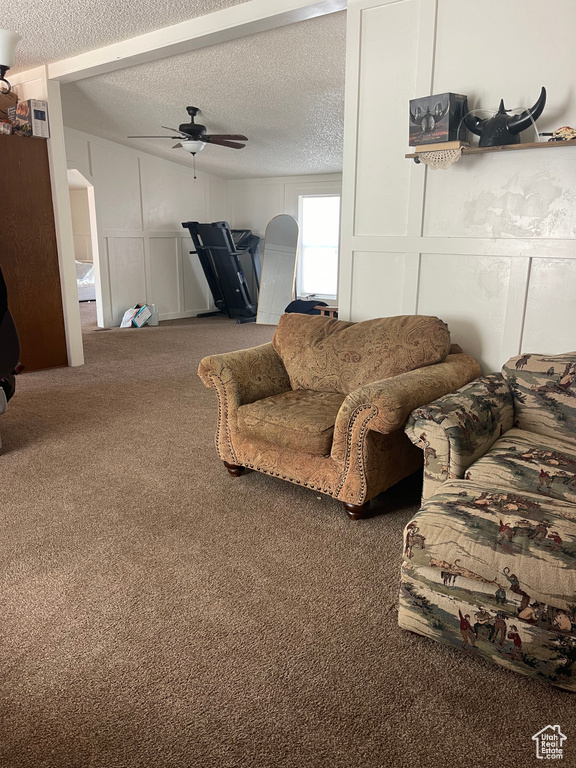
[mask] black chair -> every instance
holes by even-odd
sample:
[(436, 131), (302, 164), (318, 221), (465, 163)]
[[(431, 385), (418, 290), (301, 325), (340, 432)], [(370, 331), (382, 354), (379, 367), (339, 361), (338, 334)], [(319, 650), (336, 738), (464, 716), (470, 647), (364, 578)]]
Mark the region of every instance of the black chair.
[(8, 308), (6, 285), (0, 268), (0, 386), (4, 391), (7, 401), (11, 398), (15, 390), (15, 373), (19, 365), (20, 345), (18, 334), (11, 314)]

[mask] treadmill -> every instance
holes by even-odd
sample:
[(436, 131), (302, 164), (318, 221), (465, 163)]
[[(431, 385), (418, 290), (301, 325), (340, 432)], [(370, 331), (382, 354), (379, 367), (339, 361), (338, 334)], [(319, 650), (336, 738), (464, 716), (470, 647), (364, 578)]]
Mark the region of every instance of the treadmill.
[(230, 229), (237, 250), (241, 253), (239, 258), (243, 271), (245, 279), (252, 297), (258, 303), (259, 290), (260, 286), (261, 264), (259, 249), (260, 238), (248, 229)]
[[(259, 268), (258, 247), (259, 238), (249, 230), (231, 230), (227, 222), (220, 221), (210, 223), (188, 222), (181, 223), (183, 227), (189, 230), (195, 249), (189, 253), (197, 253), (218, 312), (203, 313), (198, 316), (209, 316), (219, 314), (224, 314), (240, 323), (255, 322), (257, 311), (257, 300), (260, 272)], [(247, 282), (245, 271), (250, 275), (251, 287)], [(249, 262), (245, 263), (248, 255)]]

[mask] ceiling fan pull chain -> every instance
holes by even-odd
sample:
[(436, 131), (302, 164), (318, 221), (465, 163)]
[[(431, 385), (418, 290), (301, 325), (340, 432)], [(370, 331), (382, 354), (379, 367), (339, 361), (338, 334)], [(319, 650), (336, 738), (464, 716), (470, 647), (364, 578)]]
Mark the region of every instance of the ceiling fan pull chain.
[(195, 182), (197, 178), (196, 173), (196, 153), (194, 153), (193, 156), (193, 176)]

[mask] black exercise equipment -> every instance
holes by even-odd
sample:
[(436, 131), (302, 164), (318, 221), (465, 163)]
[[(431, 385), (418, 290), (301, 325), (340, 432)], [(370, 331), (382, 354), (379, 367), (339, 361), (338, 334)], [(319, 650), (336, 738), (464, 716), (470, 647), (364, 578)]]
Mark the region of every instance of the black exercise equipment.
[(260, 286), (261, 264), (259, 249), (260, 238), (248, 229), (230, 229), (237, 251), (242, 252), (239, 257), (246, 282), (248, 286), (252, 298), (258, 303), (259, 290)]
[[(220, 221), (211, 223), (185, 222), (181, 225), (189, 230), (195, 249), (189, 253), (197, 253), (218, 312), (203, 313), (198, 316), (208, 316), (222, 313), (231, 318), (236, 318), (238, 323), (254, 322), (257, 314), (257, 299), (253, 301), (252, 294), (256, 297), (259, 284), (259, 259), (257, 259), (257, 247), (259, 239), (249, 230), (231, 230), (227, 222)], [(245, 276), (246, 263), (243, 268), (241, 259), (249, 254), (256, 287), (256, 291), (250, 289)]]

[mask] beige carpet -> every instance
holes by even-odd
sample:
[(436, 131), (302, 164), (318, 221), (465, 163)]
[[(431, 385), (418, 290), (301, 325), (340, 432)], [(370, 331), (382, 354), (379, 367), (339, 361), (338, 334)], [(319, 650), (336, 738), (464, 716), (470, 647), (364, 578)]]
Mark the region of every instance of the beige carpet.
[(533, 733), (557, 722), (568, 737), (562, 766), (576, 765), (576, 697), (397, 629), (395, 611), (402, 528), (417, 505), (418, 488), (415, 479), (381, 497), (370, 520), (350, 522), (337, 501), (253, 472), (235, 480), (224, 471), (213, 448), (216, 396), (202, 386), (195, 373), (202, 355), (265, 343), (273, 329), (209, 318), (163, 323), (158, 328), (95, 330), (88, 317), (85, 327), (85, 367), (26, 374), (19, 378), (17, 393), (0, 423), (4, 449), (0, 456), (1, 568), (1, 768), (276, 768), (329, 768), (536, 766)]

